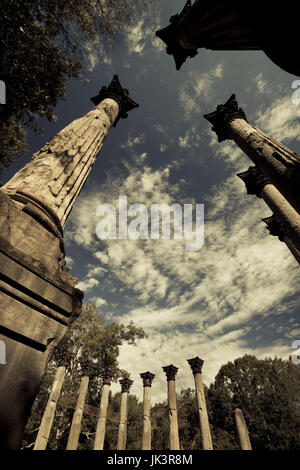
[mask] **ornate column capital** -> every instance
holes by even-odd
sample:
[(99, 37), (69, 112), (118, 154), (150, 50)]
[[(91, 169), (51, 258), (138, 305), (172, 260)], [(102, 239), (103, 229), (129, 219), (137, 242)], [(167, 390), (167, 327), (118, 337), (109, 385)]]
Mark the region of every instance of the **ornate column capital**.
[(81, 367), (81, 375), (84, 377), (91, 377), (95, 371), (96, 367), (97, 369), (97, 364), (92, 362), (93, 361), (85, 360), (87, 361), (83, 361), (80, 363)]
[(198, 373), (202, 374), (202, 369), (204, 362), (203, 360), (198, 357), (197, 357), (187, 360), (191, 368), (194, 375)]
[(127, 378), (126, 378), (119, 380), (120, 385), (121, 383), (121, 392), (124, 393), (128, 393), (133, 383), (133, 381)]
[(171, 365), (163, 367), (162, 368), (166, 375), (167, 379), (167, 381), (174, 380), (178, 370), (178, 368), (171, 364)]
[(119, 113), (113, 125), (115, 127), (120, 118), (128, 118), (128, 112), (135, 108), (140, 106), (130, 98), (128, 89), (123, 89), (121, 85), (119, 80), (118, 75), (114, 75), (114, 76), (111, 82), (107, 87), (103, 86), (100, 90), (97, 96), (91, 98), (91, 100), (96, 106), (105, 99), (110, 98), (114, 100), (118, 103), (119, 107)]
[(221, 104), (217, 106), (216, 111), (202, 116), (209, 121), (213, 125), (212, 130), (217, 134), (219, 143), (223, 141), (230, 138), (228, 135), (228, 127), (231, 122), (236, 119), (243, 119), (248, 122), (245, 113), (242, 108), (238, 106), (238, 103), (236, 99), (236, 95), (232, 94), (231, 96), (225, 104)]
[(111, 383), (112, 375), (113, 375), (111, 371), (110, 370), (106, 370), (102, 375), (103, 381), (103, 385), (109, 385), (110, 387)]
[(141, 375), (140, 376), (143, 380), (143, 386), (146, 387), (151, 387), (153, 379), (154, 379), (155, 375), (148, 371), (144, 373), (139, 374)]
[(193, 58), (197, 53), (197, 49), (187, 49), (182, 46), (179, 40), (181, 31), (180, 24), (181, 21), (184, 17), (191, 7), (191, 0), (187, 0), (187, 1), (181, 13), (173, 15), (170, 19), (170, 24), (166, 27), (160, 30), (155, 33), (167, 46), (166, 51), (169, 55), (173, 55), (177, 71), (179, 70), (188, 57)]
[(270, 184), (268, 178), (262, 173), (260, 171), (256, 166), (250, 166), (248, 170), (244, 172), (236, 174), (243, 181), (245, 185), (247, 190), (247, 194), (254, 195), (261, 198), (261, 193), (265, 185)]
[(274, 215), (271, 216), (267, 218), (263, 218), (262, 220), (266, 223), (267, 227), (266, 227), (269, 231), (270, 235), (278, 237), (280, 241), (284, 242), (285, 235), (286, 236), (288, 236), (289, 232), (286, 227), (280, 219)]

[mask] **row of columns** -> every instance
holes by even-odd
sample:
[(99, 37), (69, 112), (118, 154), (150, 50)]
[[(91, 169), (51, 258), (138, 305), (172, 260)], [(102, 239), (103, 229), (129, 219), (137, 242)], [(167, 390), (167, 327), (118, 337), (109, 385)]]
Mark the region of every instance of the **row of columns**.
[(243, 109), (238, 106), (235, 95), (232, 95), (226, 103), (218, 106), (215, 111), (203, 116), (213, 125), (212, 130), (217, 134), (219, 143), (228, 139), (234, 141), (244, 152), (254, 164), (248, 170), (237, 175), (245, 183), (248, 194), (254, 194), (264, 200), (272, 212), (272, 216), (261, 220), (266, 223), (271, 235), (278, 236), (279, 240), (285, 242), (295, 259), (300, 265), (300, 202), (299, 189), (300, 167), (300, 156), (264, 133), (256, 127), (249, 124)]
[[(44, 413), (35, 444), (34, 450), (45, 450), (47, 445), (56, 408), (61, 392), (69, 356), (66, 356), (65, 360), (59, 365), (47, 405)], [(204, 388), (202, 378), (202, 369), (204, 361), (196, 357), (187, 361), (191, 367), (194, 377), (197, 403), (203, 450), (212, 450), (213, 446), (206, 404)], [(89, 381), (95, 367), (94, 363), (87, 361), (81, 364), (82, 377), (67, 444), (67, 450), (77, 450)], [(167, 379), (169, 421), (170, 425), (169, 438), (169, 450), (180, 450), (175, 381), (178, 368), (172, 364), (163, 368)], [(106, 371), (103, 376), (103, 384), (94, 444), (94, 450), (103, 450), (109, 398), (109, 392), (112, 376), (111, 371)], [(144, 392), (143, 399), (143, 427), (142, 450), (151, 450), (151, 421), (150, 417), (151, 407), (151, 386), (155, 375), (148, 371), (140, 374), (143, 381)], [(127, 377), (119, 381), (121, 388), (120, 418), (118, 431), (117, 450), (125, 450), (127, 438), (128, 397), (133, 381)], [(235, 418), (240, 442), (242, 449), (251, 449), (251, 446), (246, 425), (241, 410), (236, 410)]]

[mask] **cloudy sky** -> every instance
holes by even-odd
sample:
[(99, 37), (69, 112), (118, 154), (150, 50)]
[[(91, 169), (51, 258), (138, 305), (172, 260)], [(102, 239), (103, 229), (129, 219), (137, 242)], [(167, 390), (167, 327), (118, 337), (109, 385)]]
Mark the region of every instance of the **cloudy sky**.
[[(300, 153), (300, 106), (292, 102), (292, 83), (298, 78), (279, 69), (261, 52), (216, 52), (200, 50), (197, 56), (187, 61), (180, 71), (176, 71), (172, 57), (166, 54), (164, 45), (155, 35), (155, 31), (168, 24), (170, 16), (181, 10), (185, 0), (160, 0), (137, 18), (134, 25), (111, 47), (99, 44), (88, 44), (83, 81), (73, 81), (68, 88), (65, 100), (56, 107), (57, 123), (40, 122), (46, 128), (43, 137), (29, 134), (30, 152), (26, 157), (19, 158), (4, 174), (3, 183), (29, 159), (29, 154), (37, 150), (50, 138), (74, 119), (83, 115), (91, 109), (90, 97), (94, 96), (103, 85), (108, 85), (114, 74), (118, 74), (122, 85), (129, 89), (131, 97), (141, 105), (130, 113), (128, 119), (120, 121), (107, 138), (86, 184), (74, 207), (66, 226), (65, 235), (68, 264), (85, 294), (85, 300), (95, 302), (108, 321), (132, 322), (145, 329), (147, 336), (136, 346), (121, 347), (120, 366), (129, 371), (134, 382), (132, 392), (142, 396), (142, 382), (138, 373), (148, 370), (156, 374), (152, 389), (154, 401), (166, 399), (166, 379), (161, 367), (172, 363), (178, 367), (177, 388), (193, 386), (193, 378), (186, 359), (197, 356), (204, 359), (203, 379), (208, 386), (222, 364), (248, 353), (262, 358), (275, 355), (287, 358), (292, 352), (291, 343), (300, 338), (299, 318), (300, 300), (297, 291), (299, 267), (285, 245), (270, 235), (261, 219), (272, 214), (264, 202), (254, 196), (247, 196), (244, 185), (235, 173), (249, 169), (250, 161), (230, 140), (219, 144), (203, 114), (213, 111), (219, 103), (224, 103), (233, 92), (247, 115), (248, 120), (295, 151)], [(153, 203), (204, 204), (205, 218), (205, 241), (201, 251), (186, 251), (184, 240), (99, 240), (96, 235), (96, 208), (103, 203), (117, 204), (120, 195), (127, 195), (129, 204), (144, 203), (148, 207)], [(112, 390), (119, 390), (118, 384)]]

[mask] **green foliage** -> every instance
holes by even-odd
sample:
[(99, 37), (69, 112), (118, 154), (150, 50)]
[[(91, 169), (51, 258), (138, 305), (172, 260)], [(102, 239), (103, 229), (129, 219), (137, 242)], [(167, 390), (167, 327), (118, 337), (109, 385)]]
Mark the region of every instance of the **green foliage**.
[(235, 407), (242, 409), (248, 428), (253, 449), (269, 449), (286, 450), (299, 448), (300, 444), (299, 419), (297, 419), (297, 410), (300, 400), (300, 368), (290, 362), (277, 358), (268, 358), (261, 360), (249, 355), (223, 365), (209, 389), (208, 396), (211, 412), (211, 423), (215, 431), (217, 440), (224, 437), (228, 444), (238, 448), (237, 438), (230, 443), (227, 437), (236, 435), (234, 416)]
[[(40, 422), (47, 403), (58, 364), (56, 358), (68, 350), (76, 355), (70, 362), (62, 389), (62, 395), (76, 399), (78, 394), (81, 377), (81, 361), (89, 360), (95, 362), (96, 366), (93, 376), (90, 380), (86, 403), (93, 406), (99, 407), (102, 387), (102, 373), (109, 368), (112, 372), (114, 381), (129, 374), (118, 367), (119, 348), (124, 343), (135, 345), (137, 340), (145, 336), (144, 330), (135, 326), (132, 322), (128, 325), (119, 324), (114, 322), (106, 323), (104, 317), (97, 313), (95, 304), (85, 304), (80, 315), (62, 340), (49, 361), (47, 369), (43, 379), (39, 393), (34, 403), (31, 415), (26, 427), (23, 444), (23, 448), (32, 448), (35, 440)], [(49, 440), (48, 449), (56, 450), (65, 449), (74, 410), (58, 406)], [(96, 424), (96, 418), (84, 414), (79, 445), (79, 449), (88, 449), (93, 447)]]
[(169, 449), (169, 416), (167, 402), (162, 402), (164, 403), (155, 404), (151, 411), (152, 440), (152, 450), (158, 450)]
[[(294, 365), (289, 361), (268, 358), (260, 360), (253, 356), (246, 355), (222, 366), (216, 377), (214, 382), (208, 389), (204, 386), (214, 450), (240, 450), (235, 422), (235, 408), (242, 409), (248, 428), (253, 449), (280, 449), (287, 450), (300, 448), (300, 367)], [(188, 450), (202, 450), (201, 434), (195, 394), (194, 390), (188, 388), (177, 394), (178, 423), (181, 449)], [(167, 404), (163, 402), (155, 405), (151, 410), (152, 422), (153, 450), (169, 449), (169, 420)]]
[[(57, 100), (63, 97), (70, 78), (80, 76), (87, 41), (106, 41), (112, 38), (133, 19), (135, 12), (134, 4), (141, 2), (126, 0), (25, 0), (0, 0), (0, 22), (0, 79), (6, 83), (7, 104), (0, 106), (0, 132), (5, 138), (0, 150), (0, 166), (7, 166), (14, 155), (24, 151), (26, 146), (26, 133), (21, 131), (20, 123), (30, 126), (36, 133), (38, 129), (38, 116), (44, 116), (51, 121), (55, 119), (54, 110)], [(152, 0), (143, 0), (142, 4), (147, 4)]]
[[(127, 433), (127, 439), (126, 450), (134, 450), (141, 449), (142, 443), (143, 421), (143, 404), (139, 402), (137, 396), (129, 394), (128, 397), (128, 410)], [(121, 393), (117, 393), (113, 396), (110, 394), (107, 418), (106, 430), (104, 446), (104, 450), (115, 450), (117, 446), (118, 430), (120, 415)]]

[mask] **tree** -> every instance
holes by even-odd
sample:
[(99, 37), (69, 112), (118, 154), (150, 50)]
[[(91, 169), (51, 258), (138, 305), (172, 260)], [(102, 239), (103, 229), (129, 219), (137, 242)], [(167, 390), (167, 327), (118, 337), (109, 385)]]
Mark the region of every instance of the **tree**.
[[(61, 393), (76, 400), (81, 378), (81, 362), (87, 360), (95, 362), (96, 366), (90, 382), (86, 402), (90, 405), (99, 407), (102, 387), (102, 373), (109, 368), (115, 381), (120, 377), (129, 373), (118, 368), (119, 347), (124, 343), (135, 345), (137, 340), (145, 336), (144, 330), (135, 326), (132, 321), (128, 326), (113, 322), (106, 324), (104, 317), (98, 313), (95, 304), (85, 304), (79, 317), (71, 327), (54, 352), (50, 359), (38, 394), (32, 409), (31, 415), (25, 430), (23, 448), (32, 448), (34, 444), (37, 433), (47, 402), (58, 364), (57, 358), (67, 351), (74, 353), (74, 357), (70, 362)], [(48, 449), (65, 449), (74, 410), (58, 407), (49, 440)], [(82, 425), (82, 432), (80, 437), (79, 448), (87, 449), (92, 448), (96, 426), (96, 418), (84, 414)]]
[[(55, 120), (54, 108), (58, 100), (64, 96), (66, 87), (70, 78), (80, 76), (86, 44), (101, 38), (102, 42), (112, 39), (120, 30), (130, 23), (136, 13), (134, 5), (141, 2), (126, 0), (25, 0), (1, 0), (0, 5), (1, 22), (0, 27), (0, 80), (5, 81), (7, 92), (7, 101), (5, 105), (0, 105), (0, 134), (6, 138), (1, 142), (0, 157), (0, 166), (8, 166), (14, 155), (26, 150), (26, 135), (20, 124), (29, 125), (36, 133), (38, 130), (37, 116), (45, 116), (51, 121)], [(142, 0), (143, 5), (152, 0)]]
[(211, 412), (211, 421), (217, 437), (224, 438), (231, 445), (238, 449), (237, 437), (230, 443), (227, 436), (236, 436), (234, 417), (234, 408), (241, 408), (247, 424), (253, 449), (267, 449), (288, 450), (300, 447), (300, 437), (299, 418), (297, 418), (297, 411), (300, 401), (300, 368), (288, 361), (277, 358), (268, 358), (261, 360), (251, 355), (246, 355), (222, 366), (209, 390), (208, 395)]

